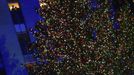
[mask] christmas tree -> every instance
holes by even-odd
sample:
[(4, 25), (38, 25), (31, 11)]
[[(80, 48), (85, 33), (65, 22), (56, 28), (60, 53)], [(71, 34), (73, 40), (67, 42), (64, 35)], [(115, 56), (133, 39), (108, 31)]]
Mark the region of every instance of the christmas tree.
[(37, 41), (33, 42), (29, 48), (29, 50), (31, 50), (34, 52), (33, 57), (37, 60), (33, 67), (32, 71), (36, 75), (88, 75), (92, 74), (99, 75), (116, 75), (120, 74), (121, 75), (124, 73), (131, 74), (134, 69), (134, 65), (133, 61), (134, 57), (134, 39), (133, 41), (134, 35), (133, 16), (129, 15), (129, 13), (128, 2), (121, 7), (121, 6), (117, 9), (112, 8), (112, 2), (111, 2), (107, 0), (46, 0), (44, 1), (45, 5), (41, 7), (38, 11), (38, 12), (42, 17), (43, 19), (38, 22), (35, 27), (31, 29), (31, 31), (36, 40)]

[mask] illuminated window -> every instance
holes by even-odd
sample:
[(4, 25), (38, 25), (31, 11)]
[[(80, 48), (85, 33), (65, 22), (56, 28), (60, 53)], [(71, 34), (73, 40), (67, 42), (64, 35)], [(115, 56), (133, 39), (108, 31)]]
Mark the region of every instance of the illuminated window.
[(16, 9), (20, 8), (18, 3), (17, 2), (15, 3), (8, 3), (8, 4), (10, 11), (14, 9)]
[[(24, 23), (24, 18), (20, 7), (18, 2), (13, 2), (15, 3), (9, 2), (8, 5), (11, 13), (12, 19), (14, 24), (20, 24)], [(11, 1), (12, 1), (13, 0), (11, 0)], [(15, 1), (16, 1), (17, 0), (15, 0)]]

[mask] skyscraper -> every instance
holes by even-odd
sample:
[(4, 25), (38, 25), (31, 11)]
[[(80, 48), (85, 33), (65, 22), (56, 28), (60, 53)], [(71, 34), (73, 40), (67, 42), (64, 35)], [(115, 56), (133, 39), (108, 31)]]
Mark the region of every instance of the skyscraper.
[[(0, 70), (0, 73), (3, 69), (4, 71), (5, 69), (6, 75), (24, 75), (23, 72), (24, 74), (25, 67), (23, 67), (23, 64), (30, 62), (30, 61), (27, 60), (27, 58), (29, 55), (29, 54), (26, 49), (27, 49), (27, 44), (33, 40), (31, 36), (30, 37), (29, 29), (34, 26), (35, 22), (39, 20), (39, 16), (35, 9), (38, 9), (39, 7), (39, 5), (38, 0), (34, 0), (30, 1), (26, 0), (1, 0), (0, 9), (0, 53), (2, 60), (1, 60), (2, 62), (0, 63), (1, 67), (2, 70)], [(1, 72), (0, 74), (2, 74)]]

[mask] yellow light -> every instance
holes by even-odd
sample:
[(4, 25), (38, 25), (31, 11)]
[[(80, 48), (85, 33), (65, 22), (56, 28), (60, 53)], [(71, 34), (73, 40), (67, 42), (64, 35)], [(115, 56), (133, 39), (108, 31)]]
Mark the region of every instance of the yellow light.
[(48, 4), (44, 3), (40, 3), (41, 8), (42, 6), (46, 6)]
[(14, 9), (13, 8), (13, 6), (17, 8), (20, 8), (18, 3), (9, 3), (8, 5), (10, 10)]

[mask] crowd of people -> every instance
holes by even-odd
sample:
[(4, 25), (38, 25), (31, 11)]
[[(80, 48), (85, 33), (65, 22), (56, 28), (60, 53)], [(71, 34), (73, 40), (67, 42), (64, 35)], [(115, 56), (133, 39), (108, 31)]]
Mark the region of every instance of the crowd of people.
[(32, 43), (29, 47), (29, 50), (31, 50), (34, 52), (33, 57), (36, 58), (36, 63), (28, 65), (27, 66), (31, 74), (40, 75), (130, 75), (134, 74), (134, 40), (134, 17), (131, 13), (131, 9), (129, 7), (129, 2), (122, 0), (123, 1), (120, 6), (116, 10), (114, 3), (110, 0), (95, 0), (95, 4), (93, 0), (45, 0), (46, 5), (42, 6), (38, 11), (38, 12), (42, 17), (43, 19), (38, 22), (35, 27), (31, 29), (31, 33), (32, 33), (36, 40), (36, 41)]

